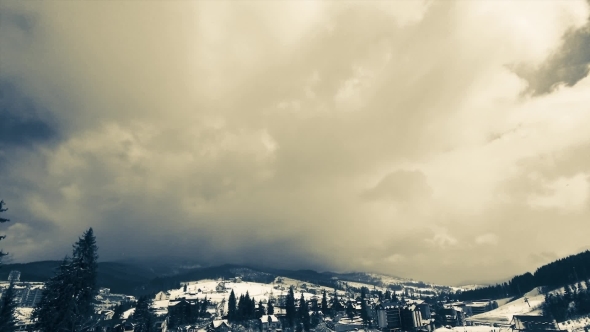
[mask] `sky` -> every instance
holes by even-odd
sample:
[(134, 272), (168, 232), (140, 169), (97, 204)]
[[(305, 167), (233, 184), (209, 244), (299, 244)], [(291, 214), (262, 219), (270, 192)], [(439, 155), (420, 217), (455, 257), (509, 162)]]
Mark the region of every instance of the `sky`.
[(284, 268), (376, 272), (450, 285), (495, 282), (590, 248), (590, 22), (589, 1), (307, 1), (16, 1), (0, 0), (0, 198), (6, 202), (11, 222), (0, 226), (0, 233), (8, 235), (0, 244), (16, 263), (64, 257), (83, 230), (94, 227), (101, 261), (160, 256), (182, 257), (206, 264), (252, 264)]

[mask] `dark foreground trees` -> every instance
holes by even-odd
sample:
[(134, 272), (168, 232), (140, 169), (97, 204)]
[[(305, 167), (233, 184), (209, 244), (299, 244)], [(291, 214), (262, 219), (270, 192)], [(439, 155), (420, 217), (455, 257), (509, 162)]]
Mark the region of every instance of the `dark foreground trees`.
[[(14, 288), (12, 282), (6, 291), (5, 291), (0, 299), (0, 332), (13, 332), (15, 329), (15, 316), (16, 304), (14, 298)], [(7, 211), (7, 210), (4, 206), (5, 202), (0, 200), (0, 213)], [(2, 258), (7, 254), (0, 249), (0, 267), (2, 264)], [(10, 220), (5, 218), (0, 217), (0, 223), (4, 223)], [(6, 237), (4, 235), (0, 236), (0, 241)]]
[(79, 239), (73, 246), (72, 258), (66, 257), (52, 278), (47, 282), (40, 301), (33, 313), (33, 318), (37, 319), (36, 328), (43, 332), (57, 332), (62, 331), (75, 332), (86, 331), (96, 323), (94, 311), (94, 298), (99, 293), (96, 280), (97, 274), (97, 262), (98, 258), (96, 240), (91, 227)]
[[(7, 211), (7, 209), (3, 206), (5, 206), (5, 202), (2, 200), (0, 200), (0, 213)], [(2, 258), (8, 254), (4, 252), (0, 249), (0, 267), (2, 264)], [(0, 224), (3, 223), (8, 222), (11, 220), (4, 218), (0, 217)], [(4, 239), (6, 237), (5, 235), (1, 235), (0, 238), (0, 240)]]
[(13, 283), (11, 283), (7, 290), (4, 293), (1, 298), (0, 305), (0, 332), (11, 332), (15, 331), (16, 327), (15, 316), (16, 304), (14, 294), (15, 296)]

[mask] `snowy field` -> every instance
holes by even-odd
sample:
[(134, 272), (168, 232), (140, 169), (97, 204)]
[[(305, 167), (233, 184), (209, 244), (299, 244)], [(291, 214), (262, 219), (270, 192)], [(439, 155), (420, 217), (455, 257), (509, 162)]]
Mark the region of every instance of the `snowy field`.
[[(540, 307), (544, 301), (544, 295), (540, 294), (536, 288), (515, 301), (510, 302), (498, 307), (498, 308), (488, 312), (467, 318), (467, 321), (486, 323), (491, 323), (508, 324), (514, 315), (541, 315)], [(525, 301), (525, 298), (528, 299), (528, 305)]]
[[(221, 303), (224, 299), (226, 302), (226, 308), (223, 309), (227, 311), (227, 305), (231, 291), (234, 291), (236, 298), (239, 299), (240, 295), (244, 295), (248, 292), (250, 298), (255, 298), (256, 302), (261, 301), (266, 304), (270, 296), (276, 298), (282, 295), (284, 296), (288, 294), (288, 290), (291, 285), (295, 287), (304, 283), (284, 278), (284, 283), (276, 284), (267, 284), (251, 282), (225, 282), (226, 291), (220, 292), (216, 292), (216, 286), (221, 282), (217, 280), (206, 280), (186, 282), (187, 288), (186, 293), (183, 286), (182, 288), (170, 290), (170, 298), (167, 300), (154, 301), (153, 308), (167, 308), (169, 301), (183, 298), (190, 299), (197, 299), (202, 300), (206, 298), (214, 303)], [(321, 294), (317, 295), (303, 291), (304, 298), (308, 300), (314, 297), (321, 298)], [(295, 298), (300, 299), (302, 289), (295, 289)], [(325, 287), (321, 287), (331, 294), (333, 289)], [(284, 290), (274, 288), (276, 287), (283, 288)]]

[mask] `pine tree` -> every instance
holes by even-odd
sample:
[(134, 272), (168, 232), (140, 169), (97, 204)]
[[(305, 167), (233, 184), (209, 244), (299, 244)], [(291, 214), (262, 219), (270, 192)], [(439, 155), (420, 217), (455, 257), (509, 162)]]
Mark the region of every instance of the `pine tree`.
[[(8, 209), (4, 208), (5, 202), (2, 200), (0, 200), (0, 213), (7, 211), (7, 210)], [(2, 258), (8, 254), (8, 253), (3, 252), (0, 248), (0, 267), (2, 264)], [(0, 223), (10, 222), (9, 221), (11, 220), (4, 218), (0, 217)], [(1, 236), (0, 237), (0, 241), (6, 237), (7, 236), (3, 235)]]
[(71, 312), (74, 312), (72, 299), (75, 295), (74, 288), (70, 281), (71, 279), (71, 263), (69, 258), (65, 257), (58, 269), (55, 276), (50, 279), (45, 283), (45, 287), (42, 292), (42, 296), (40, 301), (37, 305), (33, 312), (33, 318), (37, 319), (36, 328), (43, 332), (64, 331), (69, 331), (72, 324)]
[(91, 227), (73, 246), (73, 255), (71, 259), (66, 257), (54, 275), (46, 284), (40, 301), (33, 313), (33, 317), (37, 319), (37, 327), (41, 332), (76, 331), (83, 331), (92, 327), (96, 321), (94, 315), (94, 303), (98, 290), (96, 282), (98, 260), (96, 241)]
[(310, 327), (310, 317), (308, 308), (302, 292), (301, 295), (299, 302), (299, 312), (298, 314), (299, 318), (303, 324), (303, 327), (305, 331), (309, 331)]
[(369, 325), (370, 325), (370, 320), (368, 308), (365, 298), (364, 300), (364, 297), (361, 301), (361, 317), (363, 321), (364, 324)]
[(205, 298), (201, 304), (200, 312), (200, 316), (204, 318), (207, 313), (207, 310), (208, 300), (206, 296)]
[(0, 303), (0, 332), (11, 332), (15, 331), (16, 327), (15, 314), (16, 306), (14, 290), (14, 286), (12, 281), (9, 286), (2, 296)]
[(343, 308), (342, 307), (338, 298), (337, 292), (335, 289), (334, 293), (332, 307), (332, 314), (334, 315), (339, 311)]
[(256, 318), (259, 319), (263, 316), (265, 315), (264, 307), (261, 300), (258, 304), (258, 309), (256, 311)]
[(145, 296), (141, 296), (138, 300), (135, 310), (133, 314), (133, 318), (136, 324), (134, 332), (151, 332), (153, 329), (154, 319), (153, 315), (150, 311), (150, 309), (152, 302), (150, 297)]
[(229, 321), (233, 321), (237, 320), (237, 307), (235, 294), (233, 290), (232, 288), (232, 290), (229, 297), (228, 304), (228, 313), (227, 317)]
[(348, 301), (346, 309), (346, 313), (349, 319), (352, 320), (354, 316), (354, 308), (351, 301)]
[(327, 297), (325, 289), (323, 292), (321, 305), (322, 309), (322, 313), (325, 315), (329, 314), (328, 305)]
[(274, 313), (274, 307), (272, 302), (270, 301), (269, 300), (267, 307), (267, 314), (269, 315), (273, 315)]
[(93, 319), (95, 298), (98, 294), (97, 278), (98, 260), (98, 248), (96, 244), (96, 240), (92, 228), (89, 228), (77, 242), (73, 246), (72, 267), (74, 271), (74, 282), (78, 283), (77, 288), (76, 305), (79, 317), (79, 324), (85, 324)]
[(291, 286), (289, 290), (289, 292), (286, 299), (286, 316), (289, 326), (293, 326), (296, 315), (295, 299), (294, 298), (293, 286)]

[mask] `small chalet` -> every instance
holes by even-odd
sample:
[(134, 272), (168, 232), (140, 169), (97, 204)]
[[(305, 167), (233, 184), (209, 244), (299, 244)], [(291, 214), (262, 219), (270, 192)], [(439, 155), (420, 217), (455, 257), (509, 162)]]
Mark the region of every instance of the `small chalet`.
[(260, 322), (261, 330), (264, 331), (274, 331), (278, 329), (281, 329), (281, 323), (277, 317), (273, 315), (264, 315), (260, 318)]
[(166, 293), (162, 291), (159, 291), (155, 296), (155, 301), (158, 301), (165, 300), (169, 299), (169, 294)]
[(544, 331), (542, 332), (553, 331), (559, 331), (560, 329), (555, 321), (545, 316), (518, 315), (514, 315), (510, 323), (512, 330), (527, 332), (537, 332)]
[(226, 290), (225, 284), (224, 282), (220, 282), (216, 287), (216, 291), (219, 292), (225, 292)]
[(232, 329), (231, 328), (228, 324), (227, 320), (214, 320), (210, 325), (208, 331), (215, 332), (228, 332)]

